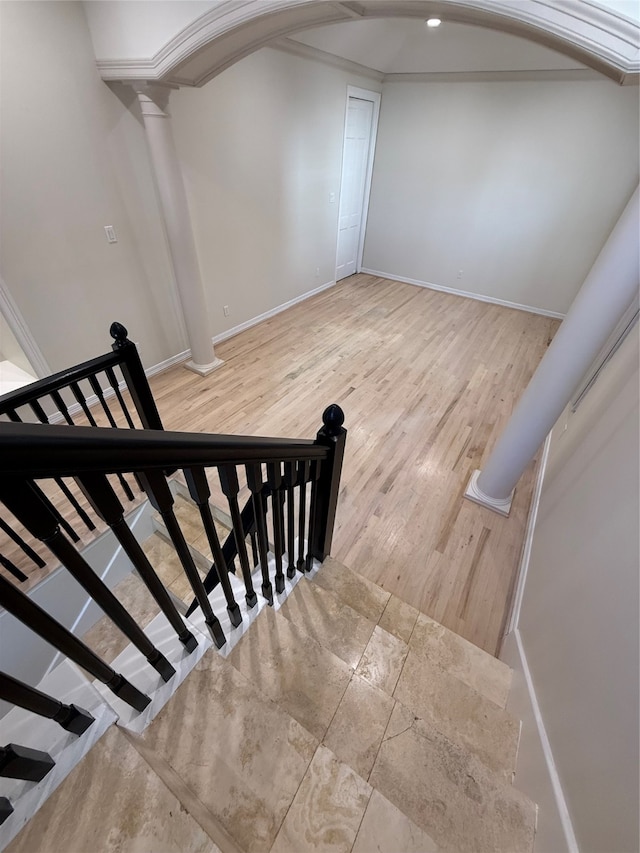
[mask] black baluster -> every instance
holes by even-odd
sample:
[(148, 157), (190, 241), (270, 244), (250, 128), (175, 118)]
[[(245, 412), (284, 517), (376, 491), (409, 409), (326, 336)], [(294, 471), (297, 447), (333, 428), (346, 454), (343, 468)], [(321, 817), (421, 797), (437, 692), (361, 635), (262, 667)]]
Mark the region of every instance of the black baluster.
[(105, 475), (97, 474), (90, 474), (77, 477), (78, 484), (100, 518), (110, 527), (126, 554), (186, 649), (190, 653), (197, 648), (197, 641), (193, 634), (187, 629), (176, 608), (170, 595), (156, 573), (139, 543), (124, 518), (124, 509), (118, 497)]
[(295, 462), (285, 462), (284, 471), (284, 483), (286, 491), (287, 511), (287, 556), (288, 560), (287, 577), (291, 580), (295, 575), (296, 571), (295, 548), (295, 487), (297, 483), (297, 466)]
[(248, 608), (254, 607), (257, 602), (257, 596), (254, 590), (245, 539), (245, 531), (237, 499), (239, 491), (239, 485), (236, 466), (226, 465), (221, 465), (218, 470), (222, 490), (228, 502), (229, 506), (235, 543), (245, 586), (245, 598)]
[(7, 797), (0, 796), (0, 827), (14, 811), (13, 807)]
[(44, 560), (35, 552), (32, 547), (21, 538), (10, 526), (7, 522), (0, 518), (0, 527), (22, 550), (39, 568), (43, 568), (46, 564)]
[[(74, 396), (81, 407), (91, 426), (97, 428), (97, 423), (94, 418), (88, 405), (85, 397), (78, 383), (72, 381), (69, 386)], [(134, 495), (128, 483), (122, 474), (118, 472), (117, 477), (126, 496), (131, 502), (134, 498)]]
[[(88, 515), (64, 482), (62, 478), (54, 476), (54, 480), (87, 528), (91, 531), (95, 530), (95, 525)], [(50, 424), (49, 418), (38, 400), (31, 400), (29, 405), (40, 422), (44, 424)]]
[(55, 518), (57, 522), (64, 530), (68, 534), (72, 541), (76, 543), (80, 541), (80, 537), (46, 495), (37, 483), (31, 480), (31, 488), (38, 496), (42, 503), (46, 505)]
[(11, 743), (4, 747), (0, 747), (0, 776), (34, 782), (39, 782), (55, 767), (55, 762), (49, 754), (43, 751), (29, 748)]
[(20, 582), (24, 582), (28, 580), (28, 576), (23, 572), (10, 560), (4, 556), (5, 555), (0, 554), (0, 565), (1, 565)]
[(347, 432), (343, 427), (344, 413), (338, 405), (332, 404), (323, 413), (323, 427), (319, 430), (315, 443), (328, 448), (328, 458), (322, 465), (317, 488), (317, 500), (314, 508), (315, 517), (312, 523), (313, 537), (309, 547), (310, 554), (321, 562), (330, 553), (340, 486), (340, 482)]
[(306, 567), (304, 542), (305, 540), (306, 518), (306, 486), (309, 478), (310, 468), (310, 460), (305, 460), (298, 463), (299, 502), (298, 513), (298, 559), (296, 564), (298, 571), (303, 573)]
[(268, 558), (268, 547), (265, 506), (262, 492), (264, 484), (262, 478), (261, 464), (251, 464), (246, 466), (247, 483), (252, 496), (256, 526), (257, 545), (262, 578), (262, 592), (269, 604), (273, 605), (273, 588), (269, 577)]
[(75, 425), (73, 420), (64, 400), (58, 391), (55, 390), (50, 392), (50, 396), (60, 412), (63, 416), (67, 424), (72, 426)]
[(226, 643), (226, 639), (221, 624), (214, 614), (200, 575), (196, 567), (181, 529), (173, 511), (174, 499), (164, 475), (160, 472), (150, 470), (143, 472), (139, 472), (139, 477), (153, 507), (160, 513), (197, 600), (203, 612), (205, 619), (205, 623), (208, 627), (215, 645), (220, 648)]
[(117, 428), (117, 424), (109, 408), (104, 395), (103, 390), (97, 377), (94, 373), (88, 377), (89, 382), (94, 393), (98, 399), (110, 425), (113, 428)]
[(108, 687), (117, 696), (139, 711), (144, 710), (151, 700), (101, 659), (92, 650), (54, 619), (11, 583), (0, 575), (0, 603), (6, 610), (59, 651)]
[(235, 628), (242, 623), (242, 615), (240, 609), (234, 597), (228, 574), (227, 567), (209, 504), (210, 488), (203, 468), (184, 469), (185, 477), (191, 497), (198, 506), (203, 524), (212, 553), (213, 559), (213, 567), (216, 572), (223, 590), (227, 604), (227, 609), (231, 623)]
[(113, 322), (110, 328), (110, 334), (114, 341), (111, 348), (120, 354), (123, 360), (120, 366), (129, 392), (144, 428), (162, 430), (163, 426), (141, 361), (135, 344), (127, 338), (128, 331), (121, 323)]
[(69, 386), (77, 402), (81, 407), (91, 427), (97, 427), (97, 424), (92, 414), (88, 405), (84, 394), (78, 383), (79, 382), (71, 382)]
[(256, 532), (252, 529), (249, 533), (249, 537), (251, 548), (252, 553), (253, 567), (256, 568), (259, 564), (260, 561), (259, 556), (257, 542)]
[(175, 674), (175, 670), (163, 654), (157, 650), (143, 631), (107, 586), (66, 538), (46, 505), (41, 502), (33, 491), (30, 482), (8, 478), (0, 483), (0, 498), (19, 521), (55, 555), (75, 579), (95, 601), (103, 611), (147, 659), (166, 682)]
[(129, 428), (134, 429), (135, 427), (130, 414), (120, 390), (118, 381), (113, 368), (106, 368), (105, 372), (110, 384), (114, 391)]
[[(80, 537), (53, 504), (49, 500), (38, 486), (34, 482), (34, 488), (37, 489), (42, 500), (50, 505), (51, 510), (55, 515), (58, 522), (65, 530), (75, 543), (80, 541)], [(9, 409), (6, 413), (12, 422), (22, 423), (22, 420), (15, 409)]]
[(77, 735), (84, 733), (94, 723), (94, 717), (87, 711), (73, 704), (69, 705), (61, 702), (5, 673), (0, 673), (0, 699), (23, 708), (39, 715), (53, 720), (65, 730)]
[(272, 491), (272, 504), (274, 539), (274, 550), (276, 567), (275, 580), (276, 593), (282, 593), (285, 588), (285, 579), (283, 571), (283, 553), (284, 549), (283, 538), (282, 488), (282, 463), (269, 463), (267, 467), (267, 478)]
[(309, 514), (309, 525), (307, 541), (308, 545), (306, 557), (305, 571), (310, 572), (313, 567), (313, 556), (311, 552), (311, 543), (314, 539), (315, 533), (314, 527), (316, 522), (316, 510), (318, 494), (318, 483), (321, 471), (321, 460), (312, 460), (310, 472), (311, 492)]

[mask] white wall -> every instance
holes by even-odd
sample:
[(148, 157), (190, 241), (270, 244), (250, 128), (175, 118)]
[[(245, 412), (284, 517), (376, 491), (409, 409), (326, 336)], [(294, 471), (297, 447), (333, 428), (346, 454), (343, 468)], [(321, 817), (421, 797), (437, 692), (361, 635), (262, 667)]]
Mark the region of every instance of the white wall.
[(550, 311), (566, 312), (638, 179), (638, 95), (636, 87), (622, 88), (605, 79), (592, 81), (444, 82), (392, 82), (384, 84), (364, 262), (366, 268)]
[(210, 9), (220, 4), (220, 0), (181, 0), (175, 3), (164, 0), (127, 0), (121, 3), (110, 0), (92, 0), (84, 4), (96, 56), (101, 59), (138, 58), (152, 58), (162, 47), (182, 30)]
[[(186, 348), (172, 295), (174, 286), (145, 146), (144, 132), (140, 123), (98, 76), (82, 4), (74, 2), (5, 2), (0, 5), (1, 25), (0, 140), (2, 148), (1, 171), (2, 212), (0, 253), (3, 278), (52, 371), (109, 350), (109, 325), (114, 318), (124, 323), (141, 346), (144, 363), (150, 366)], [(113, 224), (119, 240), (109, 246), (102, 227)]]
[[(379, 89), (376, 83), (321, 63), (293, 56), (274, 49), (263, 49), (231, 67), (199, 90), (183, 89), (171, 94), (169, 109), (173, 118), (176, 143), (186, 184), (201, 269), (206, 289), (213, 334), (218, 334), (334, 279), (343, 133), (348, 84)], [(223, 305), (230, 306), (230, 317), (223, 316)]]
[[(581, 853), (631, 853), (638, 850), (638, 816), (639, 566), (638, 519), (640, 515), (639, 484), (639, 347), (637, 326), (587, 395), (575, 414), (564, 414), (554, 429), (516, 636), (524, 654), (577, 842)], [(515, 784), (535, 797), (545, 799), (543, 771), (530, 742), (522, 743)], [(509, 636), (503, 658), (516, 667), (516, 681), (523, 679), (523, 661)], [(539, 816), (544, 833), (555, 818), (552, 806)], [(561, 846), (536, 844), (536, 853), (557, 853)]]

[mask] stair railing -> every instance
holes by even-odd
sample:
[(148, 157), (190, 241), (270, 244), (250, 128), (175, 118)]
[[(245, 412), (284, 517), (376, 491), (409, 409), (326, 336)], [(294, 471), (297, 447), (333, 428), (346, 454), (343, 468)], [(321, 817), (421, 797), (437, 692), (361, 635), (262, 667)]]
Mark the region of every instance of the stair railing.
[[(127, 330), (122, 324), (114, 322), (109, 330), (113, 341), (111, 352), (29, 384), (20, 389), (0, 396), (0, 421), (19, 423), (35, 420), (43, 424), (65, 423), (72, 426), (81, 424), (162, 430), (163, 426), (135, 344), (129, 340)], [(74, 542), (80, 542), (82, 529), (93, 533), (99, 521), (73, 482), (67, 482), (59, 475), (47, 483), (48, 493), (39, 490), (40, 498), (48, 504), (63, 529)], [(27, 542), (15, 520), (7, 517), (0, 517), (0, 529), (14, 544), (11, 552), (0, 553), (0, 565), (18, 581), (26, 583), (32, 570), (45, 568), (45, 556)], [(143, 491), (135, 479), (130, 483), (123, 474), (118, 474), (117, 491), (131, 504)], [(125, 390), (129, 392), (132, 405), (127, 405)]]
[[(334, 404), (323, 413), (323, 425), (314, 441), (163, 431), (158, 414), (143, 421), (144, 429), (129, 428), (88, 426), (53, 424), (51, 416), (32, 424), (10, 414), (18, 410), (11, 405), (8, 421), (0, 422), (0, 500), (21, 527), (27, 547), (34, 549), (36, 543), (54, 555), (166, 682), (174, 676), (174, 669), (84, 557), (45, 492), (45, 484), (70, 477), (91, 510), (111, 530), (189, 654), (198, 643), (128, 525), (114, 478), (133, 476), (163, 520), (193, 591), (195, 601), (190, 610), (200, 607), (216, 647), (222, 647), (227, 639), (207, 593), (220, 583), (232, 629), (240, 624), (243, 618), (229, 577), (238, 559), (247, 609), (257, 605), (253, 574), (258, 570), (261, 595), (272, 605), (275, 593), (283, 592), (286, 578), (311, 569), (314, 558), (323, 561), (331, 547), (346, 435), (342, 410)], [(18, 581), (0, 573), (0, 606), (93, 676), (134, 709), (142, 712), (151, 699), (21, 591)], [(174, 498), (167, 476), (176, 469), (182, 470), (191, 497), (198, 508), (213, 557), (210, 571), (203, 582), (174, 511)], [(92, 723), (90, 716), (0, 672), (0, 697), (65, 725), (78, 734)], [(227, 503), (233, 529), (224, 543), (219, 541), (210, 504), (211, 483), (217, 481)], [(24, 767), (43, 758), (24, 754), (18, 762), (10, 744), (2, 755), (10, 767)], [(250, 563), (246, 539), (255, 539), (254, 566)], [(51, 383), (42, 379), (38, 391), (53, 396)], [(125, 329), (113, 348), (128, 349)], [(138, 414), (147, 401), (132, 394)], [(37, 414), (38, 405), (24, 393), (26, 404)], [(44, 771), (46, 757), (37, 765)], [(0, 803), (6, 813), (11, 804)]]

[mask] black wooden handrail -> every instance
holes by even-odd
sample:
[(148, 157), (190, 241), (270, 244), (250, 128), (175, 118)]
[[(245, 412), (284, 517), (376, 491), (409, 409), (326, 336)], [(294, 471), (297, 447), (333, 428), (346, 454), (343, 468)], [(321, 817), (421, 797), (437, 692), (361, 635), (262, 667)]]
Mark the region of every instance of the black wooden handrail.
[(121, 365), (122, 358), (119, 352), (114, 351), (69, 368), (29, 384), (19, 389), (0, 396), (0, 409), (5, 404), (9, 403), (14, 409), (24, 405), (28, 405), (33, 399), (42, 397), (62, 387), (67, 387), (73, 382), (78, 382), (107, 369)]
[[(68, 417), (66, 406), (59, 392), (64, 389), (73, 388), (78, 403), (82, 402), (77, 397), (79, 383), (84, 380), (89, 380), (93, 390), (103, 402), (103, 391), (96, 382), (96, 375), (103, 372), (109, 375), (113, 390), (121, 402), (121, 394), (112, 369), (117, 367), (121, 369), (125, 382), (144, 428), (162, 430), (163, 426), (154, 400), (150, 390), (136, 346), (127, 336), (127, 330), (121, 323), (113, 322), (110, 328), (110, 334), (113, 339), (112, 352), (102, 355), (36, 381), (16, 390), (0, 396), (0, 414), (11, 410), (15, 411), (22, 406), (37, 406), (42, 414), (41, 421), (47, 421), (46, 416), (37, 402), (48, 395), (61, 406), (61, 413)], [(131, 421), (128, 426), (134, 427)]]
[(75, 476), (84, 472), (103, 473), (124, 473), (149, 469), (160, 469), (227, 464), (268, 463), (296, 460), (326, 459), (328, 455), (328, 449), (309, 440), (159, 431), (16, 423), (0, 423), (0, 442), (3, 452), (0, 459), (0, 475), (26, 477), (34, 479), (57, 476)]

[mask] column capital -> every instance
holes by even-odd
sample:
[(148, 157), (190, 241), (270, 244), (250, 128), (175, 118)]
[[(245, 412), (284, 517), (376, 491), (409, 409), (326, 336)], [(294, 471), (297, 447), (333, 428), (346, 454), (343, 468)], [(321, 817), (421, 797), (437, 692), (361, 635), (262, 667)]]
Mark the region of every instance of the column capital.
[(176, 87), (141, 81), (134, 81), (131, 85), (137, 96), (143, 116), (150, 117), (168, 118), (169, 114), (167, 109), (169, 97), (171, 90)]

